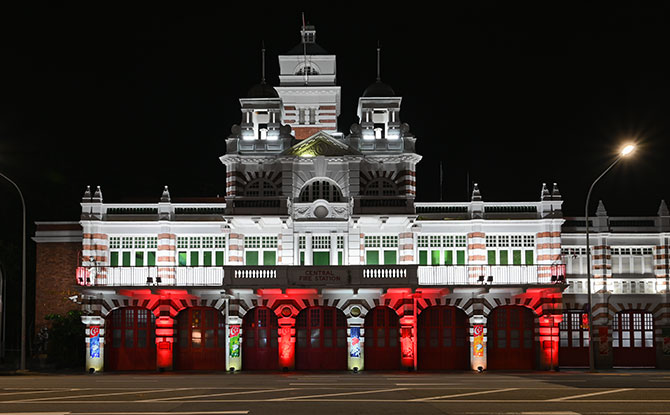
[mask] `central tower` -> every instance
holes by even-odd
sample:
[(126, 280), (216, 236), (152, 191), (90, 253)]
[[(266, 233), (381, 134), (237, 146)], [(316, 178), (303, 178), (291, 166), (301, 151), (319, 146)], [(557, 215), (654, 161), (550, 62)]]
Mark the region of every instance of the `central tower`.
[(316, 43), (316, 31), (314, 26), (309, 25), (301, 27), (301, 42), (289, 51), (278, 57), (280, 70), (280, 85), (276, 90), (283, 102), (284, 122), (291, 126), (297, 140), (301, 140), (309, 137), (320, 131), (333, 135), (337, 132), (337, 118), (340, 114), (341, 88), (336, 85), (336, 56), (331, 54)]

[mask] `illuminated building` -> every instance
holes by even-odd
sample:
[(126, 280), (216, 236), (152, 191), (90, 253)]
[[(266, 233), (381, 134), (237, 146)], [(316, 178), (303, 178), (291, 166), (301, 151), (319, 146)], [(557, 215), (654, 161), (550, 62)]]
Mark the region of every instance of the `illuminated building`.
[[(35, 239), (38, 244), (38, 318), (58, 300), (44, 296), (50, 286), (71, 289), (81, 307), (87, 336), (87, 368), (97, 370), (163, 370), (196, 369), (220, 370), (387, 369), (548, 369), (561, 365), (560, 352), (571, 358), (570, 364), (583, 365), (585, 321), (582, 317), (585, 302), (579, 265), (583, 236), (576, 218), (565, 222), (558, 185), (542, 186), (537, 202), (486, 202), (475, 184), (470, 201), (459, 203), (416, 203), (417, 139), (400, 117), (401, 98), (378, 78), (358, 99), (358, 122), (345, 134), (338, 132), (336, 120), (340, 110), (340, 87), (335, 84), (335, 57), (315, 44), (315, 30), (308, 26), (301, 31), (302, 43), (280, 58), (280, 84), (276, 89), (262, 81), (241, 98), (241, 123), (232, 127), (221, 161), (226, 169), (226, 197), (196, 202), (174, 202), (166, 185), (157, 203), (104, 203), (100, 188), (84, 192), (80, 223), (39, 223)], [(650, 333), (655, 366), (668, 366), (662, 347), (667, 319), (667, 257), (669, 218), (666, 207), (649, 223), (619, 227), (600, 212), (594, 237), (596, 280), (596, 323), (605, 328), (602, 356), (614, 356), (629, 335), (628, 352), (636, 355), (637, 335), (645, 342)], [(644, 293), (629, 294), (632, 280), (643, 281)], [(620, 357), (598, 359), (605, 366), (626, 360)], [(68, 258), (65, 265), (52, 262), (59, 252)], [(618, 269), (609, 263), (619, 257)], [(607, 294), (611, 286), (622, 291)]]

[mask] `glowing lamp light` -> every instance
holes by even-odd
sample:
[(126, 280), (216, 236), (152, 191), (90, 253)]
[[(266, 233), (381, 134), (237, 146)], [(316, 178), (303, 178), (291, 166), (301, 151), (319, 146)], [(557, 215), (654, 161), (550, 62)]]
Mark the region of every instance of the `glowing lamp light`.
[(636, 148), (637, 147), (633, 144), (629, 144), (624, 147), (623, 148), (620, 153), (623, 157), (630, 155)]

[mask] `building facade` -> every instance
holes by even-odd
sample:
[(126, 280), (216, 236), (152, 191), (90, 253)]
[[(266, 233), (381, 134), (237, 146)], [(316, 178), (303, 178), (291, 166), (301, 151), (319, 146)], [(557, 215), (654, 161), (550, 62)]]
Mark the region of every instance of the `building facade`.
[[(346, 135), (337, 130), (341, 89), (336, 84), (336, 58), (315, 43), (316, 30), (308, 25), (301, 32), (301, 43), (279, 58), (281, 83), (276, 89), (262, 81), (240, 100), (242, 122), (231, 129), (221, 161), (226, 170), (226, 197), (197, 202), (173, 201), (167, 185), (156, 204), (105, 203), (100, 187), (84, 191), (80, 222), (37, 223), (37, 328), (44, 312), (62, 307), (63, 294), (81, 306), (86, 333), (86, 361), (88, 370), (391, 370), (546, 369), (588, 365), (588, 320), (585, 316), (584, 218), (563, 218), (562, 198), (557, 185), (541, 187), (538, 200), (529, 202), (486, 202), (476, 184), (470, 201), (459, 203), (416, 203), (416, 138), (400, 117), (401, 98), (378, 78), (358, 99), (358, 121)], [(603, 207), (592, 221), (595, 341), (599, 365), (670, 367), (670, 318), (668, 306), (668, 247), (670, 216), (664, 203), (655, 218), (608, 218)]]

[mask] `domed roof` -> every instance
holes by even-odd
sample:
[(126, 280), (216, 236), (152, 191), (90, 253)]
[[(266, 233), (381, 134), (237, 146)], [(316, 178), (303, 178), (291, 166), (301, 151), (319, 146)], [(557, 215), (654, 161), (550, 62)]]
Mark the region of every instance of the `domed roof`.
[(362, 97), (396, 97), (394, 90), (388, 85), (378, 80), (376, 82), (367, 87), (363, 93)]
[(247, 94), (247, 98), (279, 98), (279, 95), (275, 88), (265, 83), (266, 82), (262, 82), (255, 85), (250, 88)]

